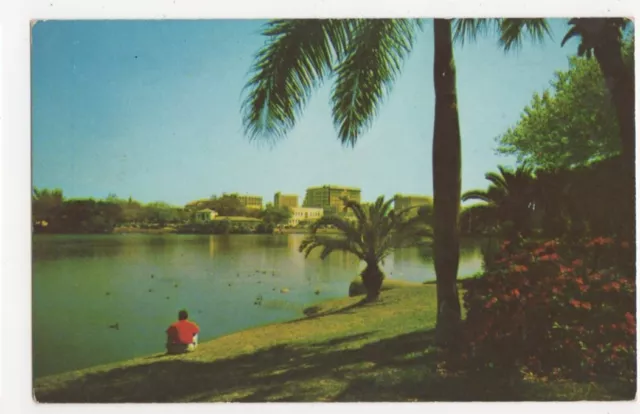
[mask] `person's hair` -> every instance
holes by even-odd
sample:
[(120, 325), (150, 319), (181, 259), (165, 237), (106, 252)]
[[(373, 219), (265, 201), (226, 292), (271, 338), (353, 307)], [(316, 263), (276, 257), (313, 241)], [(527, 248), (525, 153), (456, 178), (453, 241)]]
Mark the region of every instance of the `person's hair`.
[(184, 310), (180, 310), (178, 316), (179, 320), (186, 320), (188, 318), (188, 314), (187, 310), (183, 309)]

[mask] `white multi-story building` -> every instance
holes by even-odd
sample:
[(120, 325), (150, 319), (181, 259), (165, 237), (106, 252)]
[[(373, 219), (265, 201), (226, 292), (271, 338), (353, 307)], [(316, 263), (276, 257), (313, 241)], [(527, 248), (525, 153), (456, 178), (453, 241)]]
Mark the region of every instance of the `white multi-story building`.
[(323, 216), (324, 212), (324, 208), (300, 207), (291, 207), (292, 215), (288, 224), (291, 226), (297, 226), (301, 222), (311, 222), (315, 221), (319, 219)]

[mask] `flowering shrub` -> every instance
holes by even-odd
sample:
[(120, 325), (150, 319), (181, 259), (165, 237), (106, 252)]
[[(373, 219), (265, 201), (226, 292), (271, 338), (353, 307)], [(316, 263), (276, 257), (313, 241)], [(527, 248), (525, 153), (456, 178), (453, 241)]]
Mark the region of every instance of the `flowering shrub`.
[(500, 250), (482, 276), (463, 281), (464, 300), (467, 316), (463, 326), (464, 348), (458, 355), (457, 361), (461, 361), (468, 367), (523, 367), (534, 373), (569, 376), (619, 375), (635, 379), (636, 360), (635, 275), (633, 247), (628, 242), (600, 237), (569, 246), (554, 239), (543, 244), (522, 241), (501, 243)]

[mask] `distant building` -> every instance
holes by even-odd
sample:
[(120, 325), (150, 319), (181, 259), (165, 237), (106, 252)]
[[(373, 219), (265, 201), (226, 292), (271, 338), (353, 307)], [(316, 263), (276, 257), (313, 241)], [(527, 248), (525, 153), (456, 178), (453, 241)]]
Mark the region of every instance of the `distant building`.
[(277, 191), (274, 196), (274, 207), (284, 207), (293, 208), (298, 207), (298, 195), (287, 194), (283, 194)]
[(426, 205), (433, 205), (433, 201), (432, 197), (420, 195), (410, 195), (396, 194), (394, 197), (394, 208), (396, 211), (412, 207), (416, 207)]
[(252, 195), (243, 195), (236, 193), (228, 194), (224, 193), (223, 196), (233, 196), (238, 198), (242, 205), (248, 209), (256, 209), (260, 210), (263, 206), (263, 200), (262, 196)]
[(317, 220), (321, 218), (324, 213), (324, 209), (320, 208), (304, 207), (291, 207), (292, 215), (288, 223), (291, 226), (297, 226), (301, 222), (312, 222)]
[(344, 205), (342, 198), (345, 197), (359, 203), (361, 200), (361, 189), (359, 188), (334, 185), (322, 185), (324, 186), (310, 187), (307, 189), (303, 205), (304, 207), (317, 208), (323, 209), (326, 214), (334, 214), (342, 212)]
[(219, 214), (215, 211), (210, 209), (204, 209), (197, 211), (194, 215), (196, 221), (201, 222), (209, 222), (215, 219), (218, 215)]

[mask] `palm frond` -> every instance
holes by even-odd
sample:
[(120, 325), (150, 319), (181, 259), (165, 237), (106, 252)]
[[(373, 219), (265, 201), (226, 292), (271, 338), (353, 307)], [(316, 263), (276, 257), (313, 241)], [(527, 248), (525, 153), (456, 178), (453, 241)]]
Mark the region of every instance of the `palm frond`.
[(342, 233), (344, 237), (362, 249), (364, 249), (364, 247), (361, 234), (355, 226), (349, 221), (337, 216), (324, 216), (313, 223), (310, 230), (311, 234), (316, 234), (318, 229), (327, 226), (333, 226)]
[[(581, 35), (579, 30), (577, 26), (574, 26), (566, 33), (561, 42), (561, 47), (563, 47), (567, 41), (574, 37), (578, 37)], [(571, 19), (569, 24), (575, 24), (570, 22), (575, 20), (576, 19)]]
[(333, 62), (343, 56), (347, 46), (351, 28), (351, 20), (342, 20), (295, 19), (297, 20), (275, 20), (268, 23), (263, 33), (268, 39), (266, 45), (257, 53), (251, 72), (251, 77), (243, 91), (246, 96), (242, 105), (244, 132), (251, 139), (264, 138), (273, 139), (282, 137), (295, 125), (296, 117), (300, 115), (311, 93), (331, 70)]
[(364, 255), (362, 251), (358, 249), (358, 247), (349, 240), (342, 237), (323, 236), (317, 235), (312, 235), (304, 239), (298, 249), (305, 254), (305, 258), (309, 256), (311, 252), (318, 248), (322, 248), (320, 255), (320, 258), (323, 260), (335, 251), (344, 251), (353, 254), (363, 261), (364, 259)]
[(508, 171), (502, 170), (501, 167), (498, 167), (500, 171), (499, 173), (493, 172), (489, 172), (485, 174), (485, 179), (491, 182), (495, 186), (502, 189), (506, 189), (508, 187), (507, 182), (508, 176), (509, 178), (510, 172)]
[(363, 206), (359, 203), (346, 197), (343, 197), (342, 200), (344, 204), (344, 211), (351, 210), (354, 214), (360, 224), (365, 223), (367, 220), (366, 214), (362, 207)]
[(542, 42), (547, 35), (552, 39), (552, 34), (547, 19), (539, 18), (518, 19), (512, 18), (505, 18), (500, 20), (499, 28), (500, 36), (499, 43), (506, 52), (521, 47), (523, 40), (526, 34), (533, 42)]
[(475, 41), (478, 35), (486, 35), (492, 25), (499, 27), (500, 19), (476, 18), (461, 18), (455, 20), (453, 24), (453, 40), (463, 46), (466, 40)]
[(487, 191), (483, 190), (475, 189), (477, 190), (470, 190), (462, 194), (461, 199), (461, 201), (478, 200), (483, 201), (489, 203), (493, 201)]
[(345, 57), (336, 69), (337, 78), (332, 93), (332, 108), (334, 124), (338, 131), (338, 137), (344, 145), (353, 145), (372, 123), (384, 98), (390, 91), (394, 81), (401, 69), (403, 61), (412, 49), (416, 30), (419, 26), (418, 21), (410, 19), (362, 19), (355, 24), (352, 38), (348, 45)]

